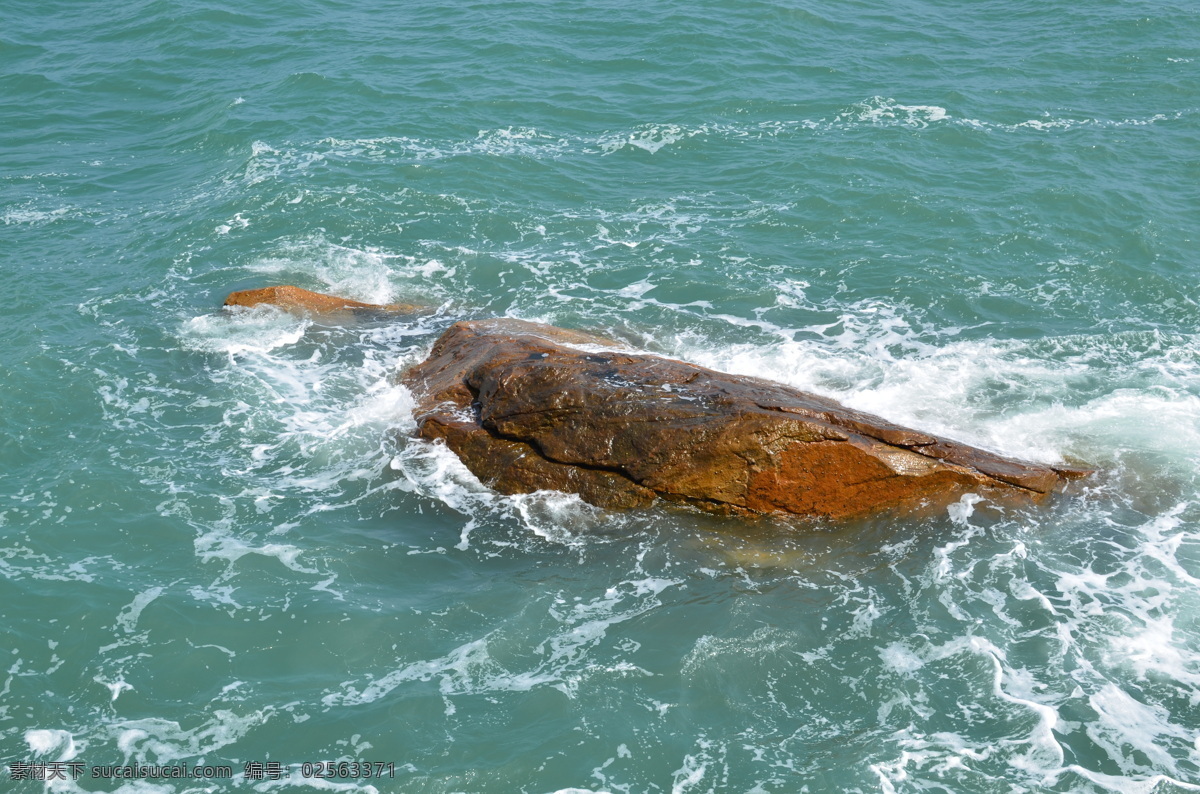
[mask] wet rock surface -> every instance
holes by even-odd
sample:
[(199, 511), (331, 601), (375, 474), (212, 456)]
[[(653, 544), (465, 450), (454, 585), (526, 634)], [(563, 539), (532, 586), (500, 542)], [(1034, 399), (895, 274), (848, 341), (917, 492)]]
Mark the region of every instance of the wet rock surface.
[(267, 304), (292, 313), (320, 317), (337, 321), (354, 318), (368, 318), (415, 314), (428, 311), (428, 307), (408, 303), (384, 304), (370, 304), (310, 291), (294, 286), (274, 286), (258, 289), (232, 292), (223, 303), (228, 307), (251, 307)]
[(1026, 463), (900, 426), (825, 398), (765, 380), (722, 373), (680, 361), (622, 351), (618, 343), (586, 333), (510, 319), (457, 322), (438, 340), (428, 358), (400, 376), (417, 398), (418, 433), (423, 439), (443, 441), (482, 482), (503, 493), (526, 493), (544, 489), (574, 492), (593, 505), (627, 509), (663, 499), (722, 513), (745, 514), (778, 512), (836, 518), (949, 504), (968, 492), (1004, 499), (1039, 500), (1087, 470)]

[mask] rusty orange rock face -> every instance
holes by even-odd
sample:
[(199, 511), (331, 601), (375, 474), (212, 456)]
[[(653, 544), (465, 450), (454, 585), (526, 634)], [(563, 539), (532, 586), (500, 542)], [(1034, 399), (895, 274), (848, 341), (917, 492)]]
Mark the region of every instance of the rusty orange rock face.
[(837, 519), (887, 509), (948, 504), (966, 493), (1037, 500), (1087, 471), (1022, 462), (902, 427), (824, 398), (764, 380), (726, 374), (674, 360), (614, 350), (614, 342), (580, 332), (509, 319), (457, 322), (437, 341), (429, 357), (400, 377), (417, 397), (418, 434), (428, 440), (442, 439), (484, 483), (503, 493), (526, 493), (544, 489), (574, 492), (592, 504), (615, 509), (647, 505), (660, 498), (718, 512), (739, 514), (780, 512)]
[(412, 314), (422, 311), (425, 307), (405, 303), (381, 305), (360, 302), (285, 285), (230, 293), (223, 305), (250, 307), (267, 304), (289, 312), (321, 316), (345, 314)]

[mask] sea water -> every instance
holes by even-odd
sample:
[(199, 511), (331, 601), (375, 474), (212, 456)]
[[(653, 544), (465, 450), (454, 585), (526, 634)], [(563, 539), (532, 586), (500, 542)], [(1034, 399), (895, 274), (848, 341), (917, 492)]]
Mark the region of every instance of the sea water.
[[(971, 3), (783, 0), (280, 2), (10, 0), (0, 12), (0, 753), (3, 790), (140, 794), (243, 791), (452, 792), (1179, 792), (1200, 790), (1200, 258), (1200, 12), (1176, 0)], [(1090, 465), (1098, 474), (1043, 507), (1000, 507), (970, 494), (939, 516), (833, 523), (774, 517), (730, 520), (667, 507), (615, 514), (555, 492), (503, 497), (483, 486), (445, 448), (413, 439), (412, 396), (394, 381), (456, 319), (507, 316), (602, 332), (651, 353), (785, 382), (896, 421), (1024, 459)], [(263, 309), (220, 312), (228, 291), (285, 283), (370, 302), (413, 301), (434, 309), (419, 320), (339, 325)]]

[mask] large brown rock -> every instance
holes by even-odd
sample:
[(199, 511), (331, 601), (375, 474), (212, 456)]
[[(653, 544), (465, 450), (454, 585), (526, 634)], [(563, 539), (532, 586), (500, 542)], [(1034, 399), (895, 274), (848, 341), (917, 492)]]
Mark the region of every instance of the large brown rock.
[(622, 351), (617, 343), (589, 334), (511, 319), (457, 322), (436, 343), (429, 357), (400, 377), (417, 398), (418, 434), (428, 440), (442, 439), (481, 481), (503, 493), (525, 493), (546, 489), (574, 492), (592, 504), (615, 509), (646, 505), (660, 498), (725, 513), (790, 513), (808, 516), (847, 517), (887, 509), (949, 504), (967, 492), (1040, 500), (1066, 480), (1089, 472), (1022, 462), (906, 428), (847, 408), (834, 401), (768, 381), (726, 374), (678, 361)]

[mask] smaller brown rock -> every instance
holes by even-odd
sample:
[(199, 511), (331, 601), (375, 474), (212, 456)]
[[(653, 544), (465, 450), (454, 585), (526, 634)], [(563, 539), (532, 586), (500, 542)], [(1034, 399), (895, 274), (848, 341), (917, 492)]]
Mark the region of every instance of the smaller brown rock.
[(225, 306), (251, 307), (265, 304), (274, 306), (290, 313), (324, 317), (375, 315), (395, 315), (414, 314), (427, 311), (428, 307), (408, 303), (382, 304), (371, 304), (311, 291), (288, 285), (283, 285), (230, 293), (224, 302)]

